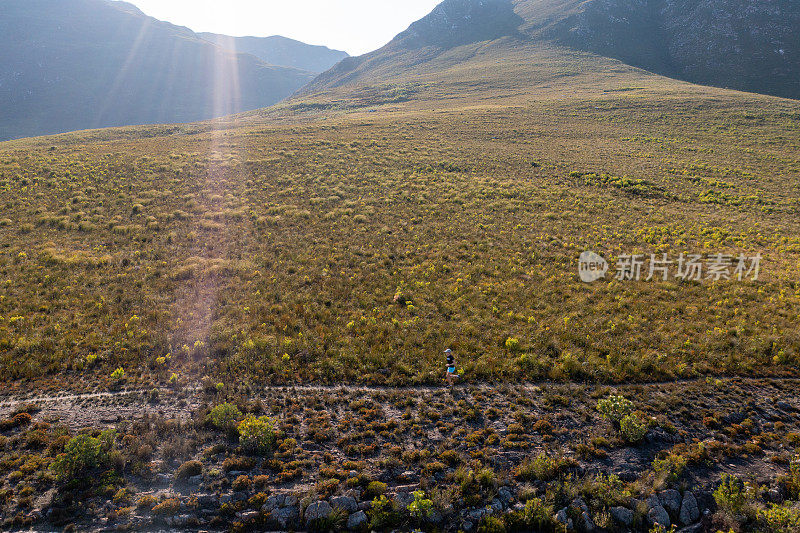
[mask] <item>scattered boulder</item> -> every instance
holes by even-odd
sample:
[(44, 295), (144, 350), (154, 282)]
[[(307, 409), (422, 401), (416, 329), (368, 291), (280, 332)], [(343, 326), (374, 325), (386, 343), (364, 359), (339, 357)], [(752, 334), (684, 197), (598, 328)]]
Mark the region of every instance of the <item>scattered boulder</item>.
[(358, 504), (354, 497), (347, 496), (342, 496), (338, 497), (331, 498), (330, 503), (333, 508), (340, 508), (346, 511), (349, 515), (357, 512), (358, 510)]
[(681, 508), (681, 496), (679, 491), (673, 489), (662, 491), (658, 494), (659, 500), (662, 506), (669, 512), (671, 516), (677, 516)]
[(201, 494), (196, 496), (199, 509), (204, 510), (209, 510), (218, 508), (219, 506), (218, 500), (212, 495), (208, 494)]
[(414, 500), (413, 494), (406, 492), (399, 492), (394, 495), (392, 499), (396, 502), (401, 509), (407, 508)]
[(357, 511), (357, 512), (350, 514), (347, 521), (347, 528), (353, 530), (359, 529), (367, 523), (368, 519), (366, 513), (363, 511)]
[(278, 508), (284, 506), (285, 498), (285, 494), (276, 494), (268, 497), (262, 507), (262, 512), (269, 513)]
[(629, 527), (633, 524), (634, 518), (634, 512), (628, 508), (622, 507), (614, 507), (610, 509), (610, 513), (615, 522), (619, 524), (624, 526)]
[(556, 521), (564, 526), (569, 530), (573, 529), (573, 523), (572, 519), (568, 516), (566, 507), (556, 512), (555, 519)]
[(595, 531), (595, 525), (592, 519), (587, 511), (584, 511), (581, 515), (581, 522), (583, 531), (588, 532), (586, 533), (591, 533)]
[(654, 525), (658, 524), (665, 528), (669, 528), (671, 525), (671, 521), (668, 513), (664, 507), (660, 505), (655, 507), (651, 507), (648, 513), (648, 518), (651, 524)]
[(306, 508), (305, 515), (306, 523), (310, 523), (322, 519), (328, 518), (332, 512), (332, 506), (325, 500), (312, 503)]
[(398, 481), (406, 483), (413, 483), (418, 482), (420, 478), (418, 474), (412, 471), (405, 471), (398, 476)]
[(580, 498), (575, 498), (572, 503), (572, 507), (579, 510), (579, 511), (588, 513), (589, 512), (589, 508), (585, 501), (584, 500)]
[(684, 495), (680, 511), (679, 518), (680, 524), (687, 526), (694, 523), (699, 519), (700, 515), (699, 507), (696, 499), (693, 493), (687, 490)]
[(505, 507), (508, 507), (514, 499), (512, 494), (510, 490), (506, 487), (501, 487), (498, 491), (498, 497)]
[(300, 512), (299, 506), (295, 505), (291, 505), (283, 508), (275, 509), (271, 514), (271, 518), (279, 525), (281, 529), (286, 529), (293, 528), (299, 524)]

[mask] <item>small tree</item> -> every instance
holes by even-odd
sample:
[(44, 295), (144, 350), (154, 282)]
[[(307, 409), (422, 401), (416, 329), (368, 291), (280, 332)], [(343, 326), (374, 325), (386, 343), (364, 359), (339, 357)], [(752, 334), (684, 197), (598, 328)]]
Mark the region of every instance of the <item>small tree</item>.
[(85, 434), (74, 437), (68, 441), (64, 448), (64, 452), (55, 459), (51, 467), (60, 481), (67, 481), (78, 478), (88, 477), (93, 470), (107, 464), (109, 457), (109, 453), (113, 447), (114, 433), (111, 429), (103, 432), (96, 438)]

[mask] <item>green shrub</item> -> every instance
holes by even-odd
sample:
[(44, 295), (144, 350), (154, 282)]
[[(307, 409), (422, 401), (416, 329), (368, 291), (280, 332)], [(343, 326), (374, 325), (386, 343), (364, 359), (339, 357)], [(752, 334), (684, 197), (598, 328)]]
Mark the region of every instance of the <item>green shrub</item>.
[(521, 350), (519, 339), (510, 337), (505, 340), (505, 346), (509, 351), (513, 352), (517, 352)]
[(558, 477), (562, 470), (569, 466), (567, 461), (546, 455), (543, 452), (532, 460), (527, 460), (518, 466), (514, 473), (516, 478), (522, 481), (550, 481)]
[(218, 429), (228, 431), (234, 429), (243, 415), (236, 405), (229, 403), (224, 403), (216, 406), (212, 409), (208, 417), (208, 419), (213, 426)]
[(668, 484), (676, 483), (682, 476), (688, 463), (688, 459), (684, 456), (671, 453), (663, 459), (654, 459), (652, 466), (657, 478)]
[(485, 516), (482, 520), (478, 528), (478, 533), (505, 533), (507, 530), (504, 520), (502, 518), (493, 516)]
[(732, 515), (741, 515), (747, 501), (744, 484), (739, 478), (723, 473), (719, 487), (714, 491), (713, 496), (718, 506)]
[(196, 460), (192, 460), (184, 463), (177, 469), (175, 476), (176, 480), (185, 480), (191, 477), (196, 476), (202, 474), (203, 466), (201, 462)]
[(276, 441), (274, 422), (268, 417), (264, 416), (257, 418), (254, 416), (249, 416), (238, 424), (237, 428), (240, 442), (244, 449), (250, 452), (262, 454), (266, 454), (270, 453), (274, 450)]
[(777, 531), (796, 532), (800, 531), (800, 509), (791, 504), (787, 504), (781, 505), (771, 504), (768, 509), (759, 512), (759, 520), (765, 527), (767, 531)]
[(369, 528), (375, 530), (381, 530), (386, 529), (398, 524), (401, 520), (402, 516), (398, 511), (394, 503), (384, 495), (372, 499), (371, 509), (368, 512), (369, 520)]
[(152, 508), (151, 512), (155, 515), (167, 516), (171, 516), (177, 514), (180, 509), (181, 503), (177, 498), (170, 498), (163, 501)]
[(632, 413), (633, 409), (633, 403), (622, 396), (616, 395), (612, 395), (607, 398), (599, 400), (597, 406), (598, 411), (607, 419), (611, 421), (617, 428), (624, 417)]
[(427, 518), (431, 516), (433, 511), (433, 505), (432, 500), (425, 498), (425, 492), (421, 490), (413, 491), (414, 501), (408, 505), (408, 510), (412, 517), (419, 519)]
[(640, 420), (636, 414), (628, 414), (621, 419), (619, 431), (622, 438), (629, 444), (636, 444), (642, 441), (648, 431), (648, 425)]
[(364, 499), (374, 498), (382, 495), (386, 493), (388, 489), (387, 484), (382, 482), (376, 481), (371, 481), (367, 486), (362, 495)]
[(527, 501), (523, 509), (509, 513), (506, 517), (506, 526), (509, 531), (541, 531), (543, 532), (555, 530), (554, 517), (555, 513), (553, 507), (547, 504), (543, 500), (536, 498), (532, 498)]
[(60, 481), (66, 481), (90, 476), (93, 470), (107, 464), (109, 457), (109, 453), (113, 447), (114, 431), (104, 431), (97, 439), (85, 434), (74, 437), (68, 441), (62, 454), (58, 455), (52, 464), (53, 470)]

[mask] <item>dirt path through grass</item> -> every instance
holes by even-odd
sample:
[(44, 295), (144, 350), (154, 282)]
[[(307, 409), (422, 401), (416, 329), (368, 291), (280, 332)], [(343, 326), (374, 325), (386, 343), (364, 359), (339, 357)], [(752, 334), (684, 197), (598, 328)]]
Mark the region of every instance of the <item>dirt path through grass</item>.
[[(0, 401), (0, 417), (5, 417), (21, 407), (33, 404), (42, 410), (40, 417), (58, 419), (72, 428), (114, 424), (126, 419), (136, 419), (150, 414), (185, 420), (204, 402), (213, 402), (213, 398), (205, 397), (198, 386), (176, 390), (167, 388), (154, 390), (123, 390), (78, 394), (66, 392), (47, 395), (13, 396)], [(456, 386), (452, 392), (459, 392), (522, 391), (538, 394), (549, 389), (557, 389), (563, 393), (571, 391), (589, 393), (598, 388), (618, 389), (629, 394), (641, 395), (644, 389), (649, 394), (661, 392), (674, 391), (675, 387), (695, 385), (704, 382), (704, 378), (667, 382), (610, 386), (606, 385), (545, 382), (516, 384), (467, 384)], [(272, 394), (299, 394), (320, 393), (340, 395), (361, 394), (373, 395), (402, 393), (418, 396), (448, 392), (444, 386), (420, 386), (398, 387), (355, 385), (288, 385), (284, 386), (265, 386), (252, 393), (252, 399), (261, 399)], [(769, 384), (800, 385), (800, 380), (793, 378), (725, 378), (720, 383), (734, 383), (752, 390)], [(800, 409), (799, 403), (795, 408)]]

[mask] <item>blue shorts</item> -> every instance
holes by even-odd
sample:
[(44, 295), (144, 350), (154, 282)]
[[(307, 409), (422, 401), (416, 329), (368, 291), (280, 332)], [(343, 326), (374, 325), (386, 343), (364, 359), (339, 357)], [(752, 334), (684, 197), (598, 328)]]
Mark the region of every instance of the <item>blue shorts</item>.
[(456, 370), (456, 368), (454, 367), (448, 367), (447, 369), (447, 373), (451, 374), (455, 374)]

